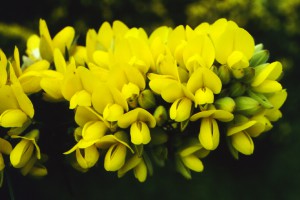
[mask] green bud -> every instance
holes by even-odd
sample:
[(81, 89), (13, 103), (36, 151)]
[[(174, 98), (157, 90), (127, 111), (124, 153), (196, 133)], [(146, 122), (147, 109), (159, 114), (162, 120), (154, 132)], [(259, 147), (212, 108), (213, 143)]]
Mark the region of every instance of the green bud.
[(231, 84), (229, 88), (229, 95), (232, 97), (236, 97), (240, 96), (244, 94), (246, 90), (246, 86), (239, 82), (235, 82)]
[(251, 59), (250, 60), (249, 64), (251, 67), (255, 67), (264, 63), (266, 63), (269, 58), (269, 51), (267, 50), (261, 50), (259, 51), (254, 53)]
[(224, 65), (221, 65), (219, 68), (217, 73), (223, 84), (228, 84), (230, 81), (231, 77), (230, 68), (229, 70), (228, 66)]
[(260, 111), (262, 107), (261, 106), (259, 102), (252, 98), (247, 96), (240, 96), (235, 99), (236, 107), (236, 111), (242, 114), (247, 115), (253, 115)]
[(254, 53), (255, 53), (259, 51), (263, 50), (264, 46), (262, 43), (258, 43), (260, 44), (256, 44), (255, 47)]
[(151, 152), (152, 153), (152, 157), (155, 163), (159, 166), (163, 167), (165, 164), (166, 159), (167, 161), (168, 151), (167, 147), (160, 145), (155, 147), (154, 147)]
[(255, 75), (255, 71), (254, 68), (250, 67), (248, 67), (244, 69), (244, 78), (243, 76), (242, 80), (244, 83), (248, 83), (252, 82), (253, 79)]
[(229, 112), (233, 112), (235, 108), (235, 101), (230, 97), (224, 97), (222, 98), (221, 98), (215, 101), (214, 104), (217, 109), (224, 110)]
[(155, 110), (153, 115), (156, 121), (157, 126), (162, 126), (168, 119), (168, 113), (164, 106), (160, 105), (161, 106), (158, 106)]
[(145, 89), (147, 90), (142, 91), (138, 98), (138, 102), (141, 107), (145, 109), (149, 109), (155, 107), (156, 105), (155, 99), (154, 95), (152, 91), (148, 89)]
[(160, 128), (156, 127), (155, 128), (151, 130), (151, 144), (154, 145), (160, 145), (166, 143), (168, 140), (168, 136), (165, 131)]
[(238, 69), (233, 69), (231, 70), (233, 77), (237, 78), (235, 79), (240, 79), (244, 77), (245, 71), (244, 73), (244, 68), (236, 68)]
[(265, 108), (270, 109), (274, 107), (270, 102), (265, 96), (264, 94), (254, 92), (250, 90), (247, 91), (247, 92), (250, 97), (256, 100)]

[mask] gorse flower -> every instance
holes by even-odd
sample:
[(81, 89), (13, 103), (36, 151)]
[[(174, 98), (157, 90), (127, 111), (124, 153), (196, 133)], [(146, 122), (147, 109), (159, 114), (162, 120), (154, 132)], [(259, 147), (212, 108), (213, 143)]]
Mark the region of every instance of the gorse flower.
[(153, 174), (154, 165), (164, 166), (166, 161), (173, 162), (176, 170), (189, 180), (192, 176), (191, 171), (202, 172), (205, 166), (203, 160), (212, 151), (218, 148), (220, 141), (225, 137), (229, 150), (236, 159), (240, 154), (247, 155), (253, 154), (255, 150), (255, 138), (274, 127), (272, 123), (278, 121), (282, 116), (280, 109), (288, 96), (280, 81), (283, 69), (280, 61), (268, 62), (269, 54), (261, 44), (256, 44), (250, 33), (233, 22), (222, 18), (211, 24), (203, 23), (194, 28), (181, 25), (174, 28), (164, 26), (156, 28), (149, 36), (143, 28), (130, 28), (120, 21), (115, 21), (111, 24), (104, 22), (97, 31), (93, 29), (88, 30), (85, 45), (76, 44), (74, 28), (67, 26), (52, 38), (45, 21), (40, 19), (39, 35), (33, 35), (28, 39), (26, 53), (21, 64), (18, 48), (15, 48), (14, 56), (9, 60), (0, 50), (0, 126), (7, 129), (7, 135), (0, 136), (0, 172), (4, 169), (3, 155), (9, 155), (11, 165), (16, 168), (20, 168), (23, 175), (45, 176), (48, 170), (43, 166), (43, 145), (39, 146), (38, 137), (48, 137), (39, 132), (31, 99), (35, 94), (40, 93), (43, 100), (50, 102), (67, 102), (68, 108), (74, 112), (74, 124), (69, 127), (74, 133), (69, 142), (74, 144), (70, 147), (66, 146), (64, 154), (70, 158), (71, 165), (76, 169), (84, 172), (95, 166), (103, 157), (105, 171), (117, 172), (118, 177), (122, 177), (131, 170), (140, 182), (144, 182), (148, 176)]

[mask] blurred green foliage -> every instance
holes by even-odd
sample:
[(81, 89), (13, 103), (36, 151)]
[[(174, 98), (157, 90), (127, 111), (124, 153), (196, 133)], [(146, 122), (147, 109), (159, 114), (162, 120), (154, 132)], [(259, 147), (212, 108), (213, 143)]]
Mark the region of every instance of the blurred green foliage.
[[(63, 155), (55, 156), (58, 152), (63, 152), (62, 147), (51, 145), (55, 138), (46, 141), (49, 158), (47, 166), (50, 175), (41, 180), (35, 180), (22, 176), (12, 169), (6, 171), (7, 178), (0, 192), (1, 199), (43, 199), (116, 199), (123, 198), (140, 199), (150, 199), (158, 197), (168, 199), (290, 199), (300, 199), (300, 159), (297, 153), (300, 152), (300, 119), (299, 115), (300, 107), (300, 101), (298, 76), (300, 71), (297, 65), (300, 61), (300, 31), (299, 27), (300, 15), (300, 0), (185, 0), (72, 0), (18, 1), (12, 0), (7, 2), (6, 7), (0, 6), (0, 48), (8, 55), (12, 55), (13, 49), (16, 44), (24, 54), (26, 43), (26, 38), (32, 33), (38, 33), (38, 26), (39, 18), (45, 19), (52, 34), (56, 33), (67, 25), (73, 25), (79, 36), (79, 43), (85, 44), (85, 33), (90, 28), (98, 29), (102, 22), (119, 19), (129, 26), (143, 27), (149, 32), (161, 25), (175, 26), (180, 24), (194, 26), (205, 21), (210, 23), (221, 17), (233, 20), (251, 34), (257, 43), (263, 43), (266, 49), (270, 50), (271, 60), (278, 60), (283, 63), (285, 74), (281, 82), (288, 92), (288, 99), (282, 110), (283, 117), (270, 132), (257, 140), (254, 155), (241, 157), (237, 162), (230, 155), (224, 144), (204, 161), (205, 169), (203, 173), (194, 175), (192, 181), (187, 181), (167, 167), (162, 169), (155, 168), (154, 176), (142, 184), (129, 175), (121, 179), (104, 171), (102, 166), (97, 167), (85, 174), (81, 174), (65, 164)], [(66, 117), (56, 110), (53, 116), (61, 116), (54, 118), (50, 115), (48, 120), (52, 125)], [(50, 126), (44, 129), (51, 137), (59, 133), (53, 133), (54, 128)], [(40, 112), (51, 105), (46, 103), (41, 105)], [(59, 134), (64, 135), (68, 130), (63, 128)]]

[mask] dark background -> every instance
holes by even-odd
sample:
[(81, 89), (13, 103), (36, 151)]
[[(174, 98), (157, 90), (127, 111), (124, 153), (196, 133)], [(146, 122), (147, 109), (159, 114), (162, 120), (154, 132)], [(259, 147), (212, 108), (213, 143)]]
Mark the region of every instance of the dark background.
[[(68, 137), (66, 128), (62, 128), (57, 132), (53, 124), (57, 124), (73, 113), (61, 113), (67, 106), (63, 104), (55, 105), (47, 103), (42, 103), (37, 113), (51, 124), (43, 130), (44, 134), (48, 134), (47, 138), (41, 136), (41, 143), (45, 144), (44, 151), (50, 156), (46, 165), (49, 175), (39, 180), (20, 175), (19, 171), (10, 167), (6, 167), (4, 183), (0, 191), (0, 200), (13, 199), (19, 200), (36, 199), (149, 199), (157, 198), (176, 199), (300, 199), (300, 148), (299, 85), (299, 67), (300, 49), (299, 45), (300, 33), (300, 0), (257, 0), (253, 1), (235, 0), (210, 1), (180, 0), (104, 0), (100, 1), (92, 0), (67, 0), (21, 1), (11, 0), (0, 6), (0, 48), (8, 55), (12, 55), (14, 45), (18, 46), (21, 54), (25, 52), (26, 38), (32, 33), (38, 33), (39, 18), (45, 19), (52, 36), (64, 27), (68, 25), (74, 26), (79, 38), (79, 43), (84, 44), (86, 31), (90, 28), (98, 29), (104, 21), (111, 22), (117, 18), (130, 27), (144, 27), (148, 33), (160, 25), (168, 25), (173, 27), (180, 24), (194, 26), (205, 21), (211, 23), (220, 17), (224, 17), (234, 20), (242, 27), (249, 31), (257, 43), (263, 43), (265, 48), (269, 50), (271, 54), (270, 61), (280, 60), (283, 64), (285, 72), (281, 82), (288, 92), (288, 99), (282, 108), (283, 118), (275, 124), (273, 130), (254, 140), (255, 146), (255, 153), (250, 156), (241, 156), (239, 160), (234, 160), (229, 153), (227, 148), (222, 139), (220, 147), (203, 160), (205, 169), (203, 173), (193, 173), (193, 180), (186, 180), (179, 174), (174, 171), (170, 163), (163, 168), (155, 167), (153, 176), (147, 178), (146, 183), (139, 183), (130, 172), (121, 179), (117, 178), (116, 173), (107, 173), (101, 164), (83, 174), (75, 170), (65, 163), (64, 156), (60, 153), (65, 151), (65, 146), (57, 141), (61, 138)], [(43, 109), (53, 109), (52, 116), (42, 116)]]

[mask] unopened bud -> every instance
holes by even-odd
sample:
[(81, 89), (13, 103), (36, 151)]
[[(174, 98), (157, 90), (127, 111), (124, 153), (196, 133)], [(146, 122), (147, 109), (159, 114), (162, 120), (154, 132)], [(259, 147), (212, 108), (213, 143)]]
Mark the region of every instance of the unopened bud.
[(217, 73), (223, 84), (228, 84), (230, 82), (231, 76), (230, 70), (227, 65), (221, 65), (219, 68)]
[(269, 51), (267, 50), (258, 50), (260, 51), (255, 52), (250, 60), (250, 65), (251, 67), (255, 67), (264, 63), (266, 63), (269, 58)]
[(240, 79), (244, 77), (245, 73), (244, 70), (245, 72), (244, 68), (240, 68), (236, 69), (233, 69), (231, 70), (233, 77), (237, 78), (235, 79)]
[(239, 82), (235, 82), (231, 84), (229, 88), (229, 93), (231, 97), (236, 97), (240, 96), (244, 94), (246, 90), (246, 86)]
[(152, 91), (148, 89), (147, 89), (143, 91), (142, 91), (138, 98), (138, 102), (141, 107), (145, 109), (149, 109), (155, 107), (156, 103), (154, 95)]
[(250, 67), (248, 67), (244, 69), (244, 75), (242, 79), (242, 82), (247, 83), (253, 82), (252, 81), (255, 75), (255, 71), (254, 68)]
[(235, 101), (230, 97), (225, 97), (221, 98), (215, 101), (214, 104), (215, 105), (217, 109), (224, 110), (229, 112), (233, 112), (235, 108)]
[(250, 97), (244, 96), (240, 96), (235, 99), (236, 107), (236, 111), (242, 114), (247, 115), (251, 115), (255, 114), (261, 110), (262, 108), (259, 102), (254, 99)]
[(156, 121), (157, 126), (162, 126), (168, 119), (168, 115), (167, 111), (164, 106), (161, 105), (157, 107), (156, 110), (155, 110), (153, 115)]

